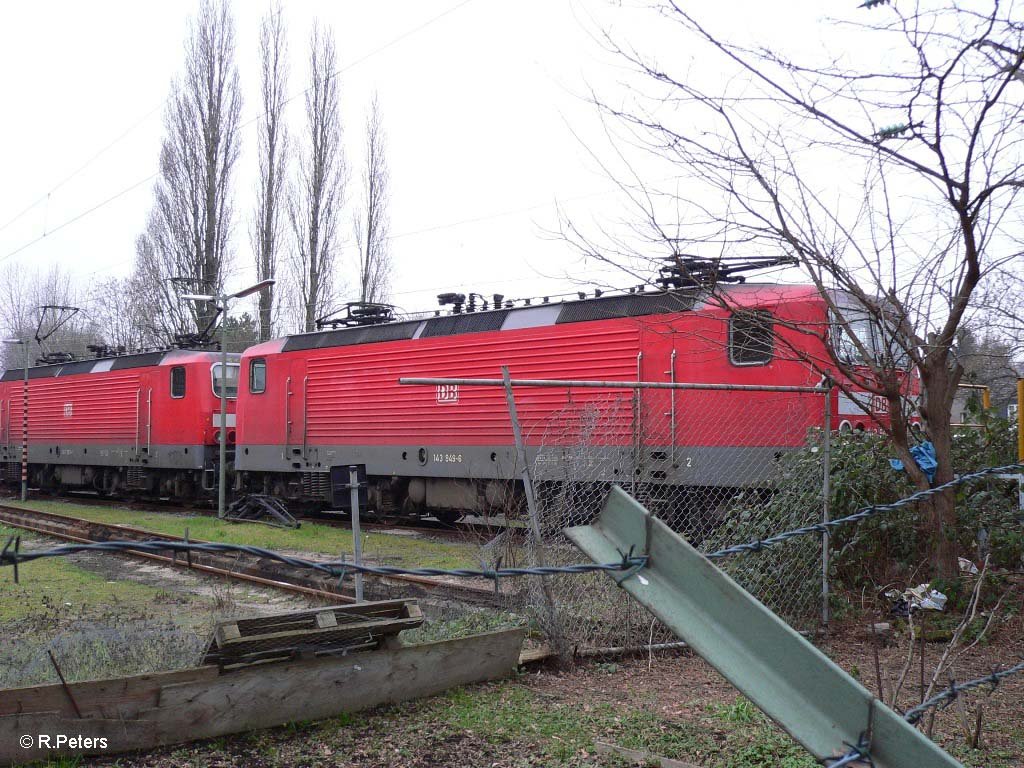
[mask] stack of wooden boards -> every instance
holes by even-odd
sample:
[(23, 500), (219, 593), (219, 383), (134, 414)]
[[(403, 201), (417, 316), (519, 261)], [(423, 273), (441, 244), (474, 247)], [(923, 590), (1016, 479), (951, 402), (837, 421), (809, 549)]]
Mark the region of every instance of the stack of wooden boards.
[(297, 658), (301, 656), (320, 656), (372, 649), (392, 645), (400, 631), (420, 626), (423, 621), (422, 613), (414, 600), (390, 600), (329, 607), (276, 615), (220, 622), (215, 628), (202, 664), (216, 664), (222, 669), (234, 669), (249, 664)]

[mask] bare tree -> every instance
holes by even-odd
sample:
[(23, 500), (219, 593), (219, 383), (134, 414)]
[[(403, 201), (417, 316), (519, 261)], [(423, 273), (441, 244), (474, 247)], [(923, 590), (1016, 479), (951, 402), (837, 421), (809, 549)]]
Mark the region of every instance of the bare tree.
[(1016, 383), (1020, 375), (1013, 358), (1014, 349), (1012, 345), (985, 327), (974, 328), (963, 326), (958, 333), (955, 353), (964, 370), (963, 380), (967, 383), (987, 386), (990, 390), (992, 406), (997, 413), (1005, 415), (1007, 406), (1016, 401)]
[[(69, 307), (81, 308), (84, 301), (71, 274), (56, 265), (45, 271), (27, 270), (22, 266), (10, 265), (0, 273), (0, 323), (4, 324), (4, 336), (28, 340), (32, 365), (48, 354), (65, 355), (75, 358), (89, 356), (88, 347), (100, 341), (97, 325), (92, 317), (85, 312), (63, 309)], [(24, 361), (23, 349), (3, 345), (4, 364), (10, 367), (21, 367)]]
[(179, 280), (177, 262), (169, 256), (172, 252), (165, 239), (165, 231), (158, 223), (159, 215), (154, 211), (150, 215), (146, 231), (137, 237), (135, 259), (133, 270), (128, 282), (131, 295), (142, 307), (139, 318), (139, 327), (148, 345), (169, 346), (197, 329), (197, 318), (193, 307), (181, 300), (181, 294), (198, 289), (194, 278), (186, 277), (184, 281)]
[(383, 126), (378, 97), (374, 94), (366, 124), (366, 159), (361, 180), (363, 197), (363, 210), (354, 215), (354, 233), (358, 249), (360, 292), (360, 302), (383, 302), (388, 299), (392, 266), (389, 237), (389, 221), (388, 208), (390, 193), (390, 181), (386, 155), (386, 136)]
[(150, 328), (152, 321), (148, 314), (144, 293), (140, 291), (141, 286), (135, 274), (122, 278), (109, 278), (94, 285), (87, 299), (88, 314), (103, 345), (109, 347), (111, 351), (128, 352), (139, 351), (152, 346), (162, 346), (163, 339), (153, 334)]
[[(160, 173), (155, 190), (155, 204), (145, 235), (152, 250), (152, 270), (145, 270), (139, 275), (158, 282), (177, 277), (189, 281), (188, 290), (206, 292), (221, 290), (228, 257), (233, 212), (231, 194), (233, 173), (239, 150), (239, 118), (242, 100), (235, 60), (235, 27), (228, 0), (202, 0), (197, 16), (192, 20), (185, 48), (186, 56), (183, 76), (174, 82), (164, 118), (165, 132), (160, 158)], [(156, 286), (152, 294), (161, 300), (159, 312), (174, 317), (177, 297)], [(212, 305), (203, 304), (193, 309), (193, 327), (200, 329), (206, 326), (216, 311)]]
[(301, 153), (299, 175), (289, 200), (289, 217), (295, 240), (291, 263), (292, 280), (295, 288), (301, 329), (314, 330), (316, 319), (331, 310), (338, 290), (335, 273), (339, 213), (343, 202), (345, 175), (339, 107), (339, 88), (335, 45), (332, 34), (315, 23), (311, 35), (310, 64), (310, 82), (306, 95), (306, 144)]
[[(818, 373), (843, 373), (847, 394), (868, 410), (881, 401), (890, 415), (886, 429), (914, 484), (924, 489), (930, 480), (911, 455), (910, 421), (917, 406), (939, 461), (934, 483), (952, 480), (950, 411), (963, 368), (953, 351), (958, 330), (977, 308), (976, 290), (1003, 267), (1020, 259), (1019, 244), (1010, 234), (1024, 177), (1024, 147), (1019, 140), (1024, 37), (1013, 3), (991, 2), (986, 9), (916, 4), (907, 12), (878, 0), (867, 3), (870, 15), (845, 21), (843, 44), (856, 44), (821, 61), (799, 61), (769, 46), (746, 47), (712, 31), (681, 5), (668, 1), (659, 10), (675, 24), (681, 46), (710, 69), (675, 74), (650, 52), (608, 41), (640, 74), (639, 86), (624, 99), (601, 104), (630, 141), (673, 169), (672, 187), (643, 182), (641, 171), (622, 183), (644, 224), (644, 248), (660, 243), (665, 254), (687, 251), (795, 257), (830, 308), (831, 320), (822, 327), (796, 327), (794, 331), (822, 336), (828, 355), (805, 361)], [(929, 504), (926, 529), (933, 571), (946, 577), (956, 574), (954, 493), (948, 492)], [(621, 265), (632, 250), (620, 242), (601, 248), (569, 224), (567, 233), (592, 255)], [(920, 374), (921, 401), (908, 398), (908, 364)], [(884, 59), (862, 50), (873, 45), (886, 51)]]
[[(21, 265), (8, 262), (0, 272), (0, 320), (3, 324), (3, 333), (11, 338), (31, 339), (35, 321), (36, 307), (34, 291), (32, 286), (33, 274)], [(6, 367), (13, 367), (23, 363), (23, 352), (22, 348), (14, 349), (5, 344), (2, 350)]]
[[(252, 239), (256, 262), (257, 277), (259, 281), (277, 278), (278, 255), (281, 243), (281, 216), (283, 212), (288, 148), (287, 130), (282, 118), (288, 73), (286, 40), (282, 9), (279, 5), (262, 20), (260, 37), (262, 116), (259, 123), (259, 167), (258, 200), (254, 214)], [(267, 340), (273, 336), (275, 321), (275, 287), (271, 286), (259, 291), (257, 318), (259, 340)]]

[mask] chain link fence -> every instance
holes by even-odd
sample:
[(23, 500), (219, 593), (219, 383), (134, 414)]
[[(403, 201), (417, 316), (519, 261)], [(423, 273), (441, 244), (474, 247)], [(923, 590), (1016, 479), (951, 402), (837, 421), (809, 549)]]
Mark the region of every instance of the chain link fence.
[[(580, 555), (561, 533), (564, 528), (594, 521), (612, 484), (617, 484), (702, 552), (710, 552), (734, 543), (760, 539), (772, 533), (822, 521), (825, 512), (824, 480), (827, 457), (824, 393), (698, 387), (685, 389), (565, 390), (565, 405), (528, 431), (525, 442), (532, 450), (532, 472), (541, 537), (539, 542), (527, 532), (495, 542), (509, 559), (526, 560), (526, 555), (508, 550), (538, 545), (547, 564), (577, 563)], [(565, 653), (640, 647), (675, 641), (674, 635), (602, 573), (531, 579), (526, 608), (550, 640)], [(822, 540), (806, 537), (758, 554), (716, 561), (737, 582), (798, 629), (811, 629), (820, 621), (823, 597)]]

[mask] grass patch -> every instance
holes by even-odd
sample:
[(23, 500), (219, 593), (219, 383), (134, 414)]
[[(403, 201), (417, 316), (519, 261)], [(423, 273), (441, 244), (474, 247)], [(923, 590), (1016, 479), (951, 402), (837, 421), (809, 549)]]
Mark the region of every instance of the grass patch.
[(669, 758), (680, 758), (711, 754), (717, 751), (714, 739), (692, 723), (667, 721), (654, 712), (644, 709), (619, 710), (607, 703), (593, 704), (550, 700), (516, 683), (496, 687), (457, 689), (427, 704), (433, 712), (423, 713), (427, 718), (438, 717), (453, 731), (471, 731), (495, 745), (526, 742), (534, 745), (554, 765), (572, 761), (575, 756), (592, 752), (594, 740), (612, 742), (631, 749), (644, 750)]
[[(86, 570), (63, 558), (40, 559), (19, 567), (20, 583), (14, 583), (12, 568), (4, 568), (0, 573), (0, 623), (26, 619), (40, 614), (49, 615), (55, 612), (87, 612), (115, 605), (125, 609), (141, 609), (157, 601), (177, 602), (180, 598), (171, 592), (147, 585), (126, 581), (110, 581), (103, 575)], [(0, 539), (6, 540), (7, 536), (18, 531), (0, 527)]]
[[(351, 558), (353, 537), (348, 529), (306, 521), (296, 530), (275, 528), (258, 524), (230, 523), (209, 515), (179, 515), (49, 501), (7, 502), (13, 506), (72, 516), (106, 524), (120, 524), (174, 536), (183, 537), (187, 527), (190, 538), (255, 546), (278, 550), (293, 550), (328, 555), (335, 557), (344, 553)], [(366, 557), (389, 563), (441, 568), (464, 568), (478, 565), (478, 547), (471, 543), (451, 542), (373, 531), (363, 533), (363, 552)]]
[(463, 611), (453, 612), (435, 618), (428, 615), (421, 626), (401, 633), (402, 641), (407, 644), (414, 644), (453, 639), (523, 625), (527, 622), (526, 618), (518, 614), (490, 609), (479, 609), (467, 608)]
[(554, 768), (575, 768), (579, 766), (616, 766), (624, 764), (618, 757), (595, 755), (594, 741), (603, 741), (631, 749), (714, 768), (815, 768), (818, 764), (801, 747), (754, 709), (752, 718), (749, 702), (711, 709), (687, 719), (666, 719), (656, 708), (636, 701), (626, 704), (557, 698), (531, 689), (514, 680), (499, 684), (456, 689), (436, 698), (385, 708), (350, 721), (323, 724), (310, 738), (314, 741), (357, 738), (365, 743), (384, 741), (396, 746), (409, 738), (415, 743), (424, 738), (441, 746), (468, 734), (491, 747), (495, 754), (523, 756), (523, 765), (542, 765)]
[[(47, 652), (53, 652), (69, 682), (180, 668), (198, 662), (213, 620), (215, 600), (172, 591), (95, 572), (64, 558), (41, 559), (21, 566), (19, 583), (14, 582), (11, 568), (0, 571), (0, 689), (58, 682)], [(0, 528), (0, 540), (13, 532), (9, 529)], [(31, 534), (23, 543), (38, 543)]]

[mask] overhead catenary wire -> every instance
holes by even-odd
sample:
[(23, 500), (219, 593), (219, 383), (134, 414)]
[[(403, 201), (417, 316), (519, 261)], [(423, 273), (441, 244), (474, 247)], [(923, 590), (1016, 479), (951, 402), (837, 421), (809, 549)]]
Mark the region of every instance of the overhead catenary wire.
[[(52, 228), (42, 234), (0, 257), (0, 262), (5, 261), (37, 244), (56, 232), (86, 217), (160, 175), (158, 171), (131, 184), (111, 196)], [(340, 68), (330, 76), (336, 77), (462, 8), (474, 0), (462, 0), (454, 5)], [(126, 132), (112, 142), (41, 198), (30, 205), (6, 224), (0, 227), (0, 232), (37, 205), (47, 199), (54, 190), (72, 178), (134, 129), (139, 124), (150, 116), (151, 112)], [(239, 129), (244, 128), (263, 118), (267, 113), (263, 112), (240, 124)], [(283, 104), (287, 104), (308, 92), (310, 87), (285, 99)]]
[(20, 219), (31, 210), (49, 199), (51, 195), (70, 181), (75, 178), (99, 158), (125, 138), (163, 107), (162, 102), (152, 109), (134, 123), (126, 130), (91, 156), (81, 165), (57, 183), (42, 195), (23, 209), (16, 215), (0, 226), (0, 232), (4, 231), (11, 225)]

